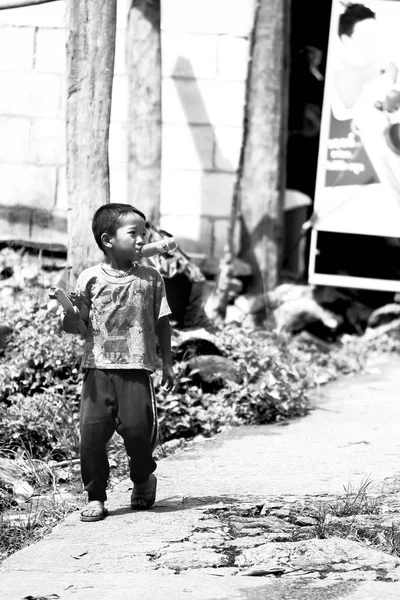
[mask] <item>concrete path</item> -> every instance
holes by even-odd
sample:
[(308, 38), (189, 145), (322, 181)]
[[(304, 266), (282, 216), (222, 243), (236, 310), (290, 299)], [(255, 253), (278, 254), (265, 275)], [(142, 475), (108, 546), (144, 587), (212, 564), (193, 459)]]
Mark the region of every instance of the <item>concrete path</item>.
[(221, 551), (220, 539), (224, 532), (217, 513), (226, 507), (249, 507), (279, 498), (290, 504), (299, 498), (310, 499), (342, 493), (344, 484), (356, 486), (367, 477), (373, 481), (374, 489), (379, 490), (388, 481), (394, 489), (400, 481), (400, 358), (385, 358), (372, 361), (364, 374), (346, 377), (324, 388), (315, 398), (315, 409), (305, 418), (280, 425), (242, 427), (207, 440), (201, 440), (158, 463), (158, 499), (152, 511), (134, 514), (129, 510), (130, 482), (122, 482), (109, 495), (109, 517), (101, 523), (80, 523), (78, 514), (72, 514), (45, 539), (15, 554), (5, 561), (0, 570), (0, 600), (20, 600), (24, 598), (95, 600), (168, 600), (254, 599), (321, 600), (337, 598), (349, 600), (388, 600), (400, 598), (400, 583), (315, 580), (242, 576), (228, 553)]

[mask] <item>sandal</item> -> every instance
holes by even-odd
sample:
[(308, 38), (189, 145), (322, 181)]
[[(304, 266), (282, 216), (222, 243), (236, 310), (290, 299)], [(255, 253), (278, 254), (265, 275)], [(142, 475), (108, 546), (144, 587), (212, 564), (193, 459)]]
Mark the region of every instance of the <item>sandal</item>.
[(154, 474), (151, 474), (146, 482), (138, 484), (134, 484), (133, 491), (131, 497), (131, 508), (134, 510), (146, 510), (152, 507), (156, 499), (156, 495), (157, 479)]
[[(86, 522), (94, 522), (102, 520), (107, 516), (108, 510), (104, 507), (104, 503), (97, 500), (93, 500), (88, 503), (80, 512), (80, 520)], [(91, 514), (84, 514), (89, 513)]]

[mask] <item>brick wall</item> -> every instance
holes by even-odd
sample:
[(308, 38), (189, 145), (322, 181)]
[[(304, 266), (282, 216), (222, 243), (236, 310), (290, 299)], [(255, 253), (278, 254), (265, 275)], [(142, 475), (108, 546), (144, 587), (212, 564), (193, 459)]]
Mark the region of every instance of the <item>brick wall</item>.
[[(252, 20), (253, 0), (205, 0), (198, 2), (187, 0), (162, 0), (163, 111), (163, 156), (161, 210), (161, 225), (176, 236), (186, 250), (218, 257), (222, 250), (241, 142), (245, 79), (248, 59), (248, 36)], [(66, 244), (65, 127), (65, 2), (61, 0), (47, 5), (0, 11), (0, 239), (17, 239)], [(126, 167), (126, 138), (127, 86), (124, 57), (127, 0), (118, 0), (117, 40), (110, 137), (111, 201), (127, 202)]]

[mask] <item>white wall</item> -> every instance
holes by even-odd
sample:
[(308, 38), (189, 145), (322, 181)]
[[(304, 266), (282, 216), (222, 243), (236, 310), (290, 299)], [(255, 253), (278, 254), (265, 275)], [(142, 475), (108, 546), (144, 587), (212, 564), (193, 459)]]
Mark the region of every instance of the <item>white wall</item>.
[[(222, 250), (241, 142), (245, 79), (248, 59), (248, 38), (252, 20), (253, 0), (162, 0), (163, 118), (163, 154), (161, 212), (161, 225), (176, 236), (186, 250), (218, 257)], [(18, 239), (66, 243), (65, 220), (67, 204), (65, 178), (65, 82), (66, 3), (59, 1), (31, 7), (0, 11), (0, 239)], [(128, 0), (119, 0), (116, 55), (110, 137), (111, 201), (127, 202), (126, 162), (127, 83), (124, 58), (125, 28)]]

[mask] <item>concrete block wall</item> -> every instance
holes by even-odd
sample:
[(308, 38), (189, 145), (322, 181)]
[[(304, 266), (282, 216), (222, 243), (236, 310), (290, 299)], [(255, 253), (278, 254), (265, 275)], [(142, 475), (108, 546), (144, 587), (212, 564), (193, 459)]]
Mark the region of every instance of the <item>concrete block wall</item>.
[[(187, 251), (219, 256), (222, 251), (240, 150), (248, 51), (248, 40), (253, 14), (253, 0), (205, 0), (198, 2), (187, 0), (162, 0), (163, 113), (163, 151), (161, 209), (161, 225), (176, 236)], [(17, 239), (66, 244), (65, 124), (66, 2), (60, 0), (49, 4), (0, 11), (0, 180), (2, 184), (0, 203), (0, 239)], [(127, 83), (125, 65), (125, 26), (129, 0), (118, 0), (117, 37), (109, 151), (110, 157), (111, 201), (127, 202), (126, 162)]]
[(249, 44), (248, 40), (253, 18), (253, 0), (204, 0), (198, 3), (185, 0), (163, 0), (162, 30), (163, 86), (163, 158), (161, 206), (162, 226), (175, 234), (188, 252), (205, 253), (209, 256), (220, 256), (223, 249), (242, 137), (242, 127)]

